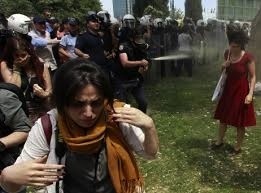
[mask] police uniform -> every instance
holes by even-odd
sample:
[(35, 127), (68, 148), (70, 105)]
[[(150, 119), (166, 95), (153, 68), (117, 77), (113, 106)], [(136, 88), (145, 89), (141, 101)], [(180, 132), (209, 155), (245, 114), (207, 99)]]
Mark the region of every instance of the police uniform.
[(90, 60), (94, 62), (102, 68), (102, 69), (107, 70), (106, 67), (107, 60), (106, 59), (104, 52), (104, 44), (102, 38), (98, 35), (100, 34), (94, 34), (88, 31), (87, 31), (81, 35), (78, 36), (76, 41), (75, 48), (76, 48), (80, 50), (84, 53), (89, 55), (90, 56)]
[(121, 43), (120, 42), (117, 57), (117, 61), (115, 67), (111, 70), (113, 71), (112, 80), (113, 85), (114, 89), (114, 97), (123, 101), (127, 102), (127, 98), (128, 92), (132, 92), (131, 93), (135, 99), (138, 105), (138, 107), (141, 111), (146, 112), (147, 106), (147, 102), (145, 98), (144, 90), (143, 85), (143, 78), (141, 74), (139, 72), (139, 66), (124, 68), (121, 63), (119, 57), (120, 53), (126, 53), (129, 61), (134, 61), (141, 60), (141, 58), (139, 58), (139, 53), (137, 53), (138, 48), (137, 50), (131, 41), (125, 41)]

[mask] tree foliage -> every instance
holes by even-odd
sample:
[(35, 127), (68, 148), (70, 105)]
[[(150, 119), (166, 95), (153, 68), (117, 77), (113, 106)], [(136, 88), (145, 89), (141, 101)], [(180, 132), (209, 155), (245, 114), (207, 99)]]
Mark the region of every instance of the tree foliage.
[[(143, 15), (148, 14), (146, 13), (151, 12), (153, 17), (164, 17), (168, 16), (169, 12), (168, 4), (169, 0), (146, 0), (142, 1), (140, 0), (135, 0), (135, 5), (134, 3), (133, 11), (135, 16), (140, 17)], [(156, 15), (153, 15), (154, 14)]]
[(159, 10), (154, 8), (154, 7), (150, 5), (146, 7), (144, 11), (144, 15), (150, 15), (154, 18), (160, 18), (164, 16), (162, 15), (164, 15), (162, 11)]
[(203, 18), (202, 13), (202, 7), (201, 0), (186, 0), (185, 3), (185, 17), (189, 17), (191, 18), (195, 21), (196, 21)]
[(178, 9), (174, 8), (174, 9), (170, 11), (170, 16), (171, 18), (177, 20), (175, 19), (180, 19), (184, 18), (184, 14), (182, 10), (180, 9)]
[(148, 0), (141, 1), (139, 0), (135, 0), (135, 5), (134, 3), (133, 9), (134, 15), (138, 17), (142, 17), (143, 14), (146, 7), (149, 5), (150, 1)]
[(52, 15), (60, 19), (70, 16), (71, 17), (76, 17), (80, 19), (83, 19), (87, 12), (91, 10), (97, 11), (101, 10), (101, 5), (100, 1), (94, 0), (18, 0), (14, 1), (6, 0), (0, 0), (0, 12), (4, 13), (7, 17), (8, 16), (15, 13), (20, 13), (29, 16), (39, 15), (42, 14), (44, 8), (48, 8), (52, 10)]

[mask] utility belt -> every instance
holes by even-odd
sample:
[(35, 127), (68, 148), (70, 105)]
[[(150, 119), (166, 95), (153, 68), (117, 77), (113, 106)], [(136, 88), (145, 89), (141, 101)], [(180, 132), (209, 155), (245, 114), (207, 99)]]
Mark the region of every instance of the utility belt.
[(113, 72), (110, 72), (110, 77), (112, 81), (113, 82), (117, 82), (121, 84), (124, 89), (129, 89), (137, 87), (137, 86), (143, 82), (143, 78), (142, 75), (139, 75), (135, 77), (127, 77), (127, 78), (123, 76), (118, 75)]

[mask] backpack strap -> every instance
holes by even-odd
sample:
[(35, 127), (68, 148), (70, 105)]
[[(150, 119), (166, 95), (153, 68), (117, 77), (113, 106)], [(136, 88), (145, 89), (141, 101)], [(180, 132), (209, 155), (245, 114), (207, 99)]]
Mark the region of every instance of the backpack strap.
[(48, 145), (50, 146), (51, 139), (52, 133), (52, 126), (49, 114), (46, 113), (45, 115), (41, 116), (41, 121), (44, 132), (46, 139)]
[[(44, 132), (48, 145), (50, 146), (51, 139), (52, 133), (52, 126), (50, 118), (50, 115), (46, 113), (45, 115), (41, 116), (41, 121)], [(64, 143), (62, 143), (64, 142), (59, 140), (59, 129), (57, 129), (55, 133), (56, 146), (55, 151), (56, 154), (58, 158), (58, 164), (61, 164), (61, 161), (67, 150), (67, 149)], [(60, 185), (60, 184), (58, 180), (55, 184), (55, 193), (59, 193)]]

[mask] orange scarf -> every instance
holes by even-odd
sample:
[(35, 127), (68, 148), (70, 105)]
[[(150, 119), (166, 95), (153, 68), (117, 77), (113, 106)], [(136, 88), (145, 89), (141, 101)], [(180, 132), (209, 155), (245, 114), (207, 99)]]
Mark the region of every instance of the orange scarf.
[[(108, 164), (108, 168), (112, 183), (115, 189), (116, 193), (136, 193), (138, 189), (143, 190), (143, 180), (140, 175), (136, 161), (134, 156), (129, 146), (125, 141), (120, 128), (119, 128), (118, 124), (111, 120), (106, 121), (106, 116), (101, 116), (95, 126), (91, 128), (85, 129), (81, 128), (76, 124), (67, 116), (63, 117), (58, 114), (58, 127), (60, 130), (63, 138), (69, 149), (74, 152), (91, 154), (96, 152), (100, 149), (102, 144), (105, 138), (106, 145)], [(118, 102), (114, 102), (113, 106), (116, 107), (123, 106), (123, 103)], [(110, 108), (106, 108), (106, 112), (112, 112)]]

